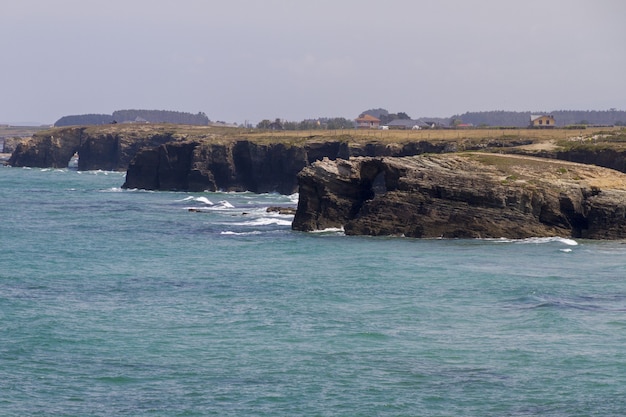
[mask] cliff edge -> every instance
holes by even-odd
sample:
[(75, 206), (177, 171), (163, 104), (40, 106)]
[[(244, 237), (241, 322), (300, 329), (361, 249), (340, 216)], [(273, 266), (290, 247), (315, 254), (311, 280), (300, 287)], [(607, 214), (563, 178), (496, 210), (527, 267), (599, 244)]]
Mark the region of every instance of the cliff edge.
[(626, 237), (626, 175), (612, 170), (588, 165), (530, 157), (496, 154), (465, 153), (393, 158), (363, 157), (332, 161), (325, 159), (302, 170), (298, 177), (300, 198), (293, 225), (294, 230), (307, 231), (343, 227), (347, 235), (399, 235), (422, 238), (520, 238), (558, 236), (597, 239), (621, 239)]
[(58, 168), (66, 168), (71, 159), (75, 154), (79, 154), (78, 165), (78, 170), (126, 170), (133, 157), (143, 148), (159, 146), (164, 143), (183, 140), (172, 127), (166, 125), (160, 126), (137, 126), (111, 125), (109, 126), (85, 127), (77, 126), (51, 129), (35, 133), (30, 139), (18, 144), (8, 161), (9, 165), (16, 167)]
[(402, 144), (394, 143), (385, 144), (373, 141), (361, 143), (350, 142), (344, 138), (325, 138), (317, 140), (309, 138), (305, 139), (262, 141), (240, 138), (223, 139), (210, 141), (196, 140), (176, 143), (172, 142), (139, 151), (130, 163), (123, 188), (161, 190), (211, 191), (222, 190), (230, 191), (273, 192), (284, 194), (292, 194), (298, 190), (297, 174), (306, 166), (325, 157), (330, 159), (347, 158), (354, 156), (388, 156), (421, 154), (427, 152), (445, 152), (457, 149), (449, 143), (433, 143), (422, 141)]

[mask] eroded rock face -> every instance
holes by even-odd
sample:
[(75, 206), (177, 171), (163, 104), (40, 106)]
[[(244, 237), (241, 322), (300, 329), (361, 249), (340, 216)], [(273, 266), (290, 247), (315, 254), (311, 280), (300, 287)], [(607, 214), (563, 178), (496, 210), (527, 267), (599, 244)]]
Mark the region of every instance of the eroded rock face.
[(8, 161), (9, 165), (17, 167), (66, 168), (70, 160), (75, 153), (79, 154), (78, 170), (126, 170), (131, 160), (140, 149), (158, 146), (164, 143), (174, 141), (170, 132), (157, 131), (153, 134), (143, 135), (134, 135), (127, 132), (112, 130), (108, 132), (104, 130), (92, 132), (87, 127), (68, 127), (37, 133), (28, 141), (18, 145)]
[(123, 188), (132, 188), (162, 190), (211, 191), (224, 190), (229, 191), (276, 192), (291, 195), (297, 188), (297, 173), (308, 164), (307, 155), (303, 147), (288, 147), (280, 143), (260, 145), (246, 140), (221, 144), (211, 144), (194, 142), (188, 143), (168, 143), (155, 148), (141, 151), (129, 166)]
[(65, 168), (74, 154), (80, 148), (81, 144), (82, 131), (79, 129), (69, 129), (61, 134), (40, 133), (36, 134), (28, 141), (18, 144), (16, 148), (9, 159), (8, 164), (12, 166), (19, 167), (54, 168)]
[(128, 169), (124, 188), (162, 190), (213, 191), (220, 190), (233, 191), (276, 192), (290, 195), (298, 190), (297, 174), (305, 167), (314, 162), (323, 158), (335, 159), (340, 158), (347, 158), (354, 155), (364, 156), (419, 154), (426, 152), (448, 152), (455, 149), (449, 144), (432, 144), (428, 142), (418, 142), (406, 144), (390, 144), (374, 143), (356, 144), (340, 141), (305, 142), (296, 144), (272, 143), (257, 143), (247, 140), (217, 143), (197, 142), (172, 142), (161, 145), (157, 148), (141, 150), (131, 162)]
[(299, 203), (292, 229), (304, 231), (343, 227), (348, 235), (403, 235), (408, 237), (520, 238), (548, 236), (567, 236), (597, 239), (620, 239), (626, 237), (626, 175), (608, 169), (565, 162), (502, 155), (468, 154), (444, 154), (397, 158), (353, 158), (349, 160), (322, 160), (304, 169), (299, 175)]

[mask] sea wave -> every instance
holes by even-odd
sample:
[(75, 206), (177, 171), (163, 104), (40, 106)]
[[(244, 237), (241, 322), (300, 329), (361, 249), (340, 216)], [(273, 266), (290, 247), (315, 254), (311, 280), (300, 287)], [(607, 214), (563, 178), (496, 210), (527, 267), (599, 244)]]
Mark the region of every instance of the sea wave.
[(221, 211), (232, 211), (235, 207), (230, 203), (226, 201), (221, 201), (215, 204), (202, 206), (201, 207), (195, 206), (188, 206), (184, 207), (185, 210), (202, 212)]
[(339, 227), (341, 228), (328, 228), (316, 230), (311, 231), (310, 233), (319, 234), (341, 234), (339, 235), (345, 234), (344, 227)]
[(529, 244), (540, 244), (559, 243), (570, 246), (576, 246), (579, 244), (574, 239), (559, 237), (530, 237), (532, 238), (518, 239), (501, 238), (497, 239), (486, 239), (484, 240), (502, 243)]
[(257, 230), (254, 231), (247, 232), (243, 232), (225, 231), (220, 232), (220, 235), (227, 235), (238, 236), (257, 235), (262, 234), (262, 232)]
[(272, 225), (287, 226), (291, 226), (292, 221), (276, 217), (261, 217), (244, 222), (240, 222), (230, 223), (231, 225), (238, 226), (243, 226), (247, 227), (254, 226), (265, 226)]
[(64, 171), (71, 171), (75, 172), (80, 175), (84, 174), (93, 175), (103, 175), (107, 176), (111, 175), (114, 176), (125, 177), (127, 173), (119, 171), (96, 170), (88, 170), (80, 171), (70, 170), (64, 169)]
[(216, 210), (233, 209), (236, 207), (227, 200), (221, 200), (216, 203), (214, 203), (205, 196), (197, 197), (190, 196), (183, 199), (177, 200), (175, 201), (180, 202), (196, 202), (204, 205), (201, 207), (184, 207), (187, 209), (208, 210)]

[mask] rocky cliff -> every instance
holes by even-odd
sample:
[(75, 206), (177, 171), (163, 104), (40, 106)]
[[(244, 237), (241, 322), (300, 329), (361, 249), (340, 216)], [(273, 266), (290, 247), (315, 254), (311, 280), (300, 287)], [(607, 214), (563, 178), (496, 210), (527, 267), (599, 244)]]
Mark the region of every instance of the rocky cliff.
[(209, 126), (199, 126), (144, 124), (116, 124), (102, 126), (57, 128), (36, 133), (28, 142), (18, 145), (8, 162), (11, 166), (49, 167), (65, 168), (73, 155), (78, 153), (78, 170), (128, 170), (124, 187), (157, 190), (181, 190), (196, 191), (224, 189), (240, 191), (294, 193), (298, 188), (296, 175), (303, 168), (325, 157), (332, 160), (358, 156), (401, 157), (431, 153), (435, 154), (468, 150), (491, 150), (526, 153), (599, 165), (626, 171), (626, 148), (619, 145), (626, 142), (626, 135), (622, 130), (563, 141), (563, 135), (570, 131), (562, 131), (542, 139), (537, 131), (512, 134), (496, 133), (490, 130), (407, 132), (376, 131), (316, 132), (311, 135), (300, 132), (266, 132), (254, 130), (216, 128)]
[(397, 144), (388, 144), (375, 142), (363, 143), (351, 143), (347, 141), (330, 139), (321, 141), (305, 140), (297, 142), (258, 142), (250, 140), (218, 141), (198, 141), (175, 143), (167, 143), (151, 149), (145, 149), (139, 152), (129, 165), (124, 188), (160, 190), (217, 191), (215, 190), (265, 192), (278, 192), (284, 194), (290, 194), (298, 191), (297, 174), (306, 166), (325, 157), (332, 159), (354, 156), (401, 155), (413, 155), (428, 152), (444, 152), (457, 149), (448, 143), (436, 144), (425, 141)]
[(155, 148), (141, 150), (129, 166), (123, 188), (132, 188), (158, 190), (214, 191), (218, 190), (264, 192), (279, 192), (285, 194), (292, 194), (297, 188), (297, 174), (307, 163), (307, 156), (304, 148), (295, 146), (289, 147), (282, 144), (259, 145), (248, 141), (239, 141), (232, 143), (203, 143), (193, 142), (164, 144)]
[(29, 140), (17, 146), (7, 164), (17, 167), (65, 168), (75, 153), (79, 155), (78, 170), (128, 170), (124, 187), (157, 190), (187, 190), (191, 191), (216, 190), (293, 193), (297, 190), (297, 173), (312, 162), (327, 157), (333, 159), (354, 156), (399, 156), (420, 154), (426, 152), (449, 152), (457, 149), (455, 142), (427, 141), (383, 142), (370, 137), (355, 139), (352, 135), (298, 137), (285, 135), (278, 137), (253, 134), (247, 137), (245, 131), (234, 129), (227, 131), (206, 127), (172, 125), (117, 125), (57, 128), (37, 133)]
[(99, 128), (89, 127), (73, 127), (52, 129), (34, 134), (31, 139), (18, 145), (8, 161), (9, 165), (17, 167), (66, 168), (74, 154), (79, 154), (78, 170), (126, 170), (131, 160), (139, 150), (148, 147), (154, 147), (164, 143), (177, 141), (182, 139), (176, 136), (171, 128), (165, 127), (149, 127), (151, 128), (117, 126), (113, 125)]
[(496, 238), (521, 238), (541, 236), (569, 236), (596, 239), (620, 239), (626, 237), (626, 175), (607, 169), (574, 163), (508, 155), (465, 153), (396, 158), (355, 158), (333, 161), (326, 159), (304, 169), (298, 176), (300, 198), (293, 226), (295, 230), (306, 231), (342, 227), (348, 235), (398, 235), (427, 238), (445, 237)]

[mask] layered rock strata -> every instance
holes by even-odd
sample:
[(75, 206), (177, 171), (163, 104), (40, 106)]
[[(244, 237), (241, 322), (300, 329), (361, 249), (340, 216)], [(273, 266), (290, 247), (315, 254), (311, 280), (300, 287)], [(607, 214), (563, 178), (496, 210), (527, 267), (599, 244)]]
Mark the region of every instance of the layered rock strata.
[(355, 158), (333, 161), (326, 159), (304, 169), (298, 176), (300, 198), (292, 229), (304, 231), (343, 227), (347, 235), (399, 235), (422, 238), (520, 238), (554, 236), (600, 239), (621, 239), (626, 237), (626, 175), (613, 170), (586, 165), (520, 156), (472, 153), (468, 154), (447, 154), (397, 158)]
[(206, 127), (159, 125), (112, 125), (96, 127), (71, 127), (54, 129), (37, 133), (29, 140), (17, 146), (8, 161), (9, 165), (17, 167), (66, 168), (72, 157), (78, 153), (78, 170), (127, 170), (125, 188), (160, 190), (214, 191), (218, 190), (292, 193), (297, 190), (297, 172), (311, 163), (324, 157), (333, 159), (354, 156), (400, 156), (420, 154), (426, 152), (449, 152), (457, 150), (456, 143), (419, 141), (403, 143), (353, 142), (350, 136), (296, 138), (298, 137), (246, 139), (238, 138), (233, 132), (226, 135)]
[(17, 167), (66, 168), (71, 159), (75, 154), (79, 154), (78, 165), (78, 170), (126, 170), (130, 162), (140, 149), (151, 148), (169, 142), (173, 142), (177, 140), (169, 130), (161, 129), (153, 129), (147, 134), (142, 134), (141, 128), (128, 132), (113, 128), (97, 130), (84, 127), (68, 127), (37, 133), (28, 141), (18, 144), (8, 161), (9, 165)]
[(259, 143), (248, 140), (238, 140), (213, 143), (196, 141), (179, 143), (167, 143), (157, 147), (140, 151), (131, 162), (128, 169), (124, 188), (160, 190), (214, 191), (219, 190), (233, 191), (272, 192), (291, 194), (298, 190), (297, 174), (305, 167), (316, 161), (326, 157), (330, 159), (345, 158), (356, 155), (363, 156), (394, 155), (413, 155), (428, 152), (443, 152), (455, 150), (451, 143), (433, 144), (426, 142), (416, 142), (404, 144), (391, 144), (375, 143), (355, 144), (344, 141), (303, 141), (299, 143)]
[(291, 195), (297, 188), (297, 174), (307, 163), (307, 156), (303, 147), (288, 147), (282, 144), (257, 145), (248, 141), (239, 141), (234, 143), (212, 144), (202, 144), (197, 142), (179, 143), (169, 143), (139, 152), (129, 166), (123, 188), (132, 188), (158, 190), (214, 191), (221, 190), (231, 191), (276, 192)]

